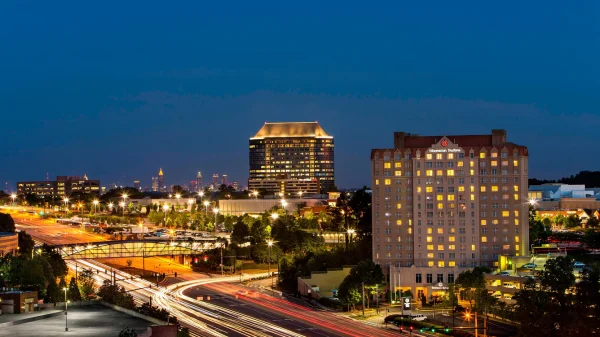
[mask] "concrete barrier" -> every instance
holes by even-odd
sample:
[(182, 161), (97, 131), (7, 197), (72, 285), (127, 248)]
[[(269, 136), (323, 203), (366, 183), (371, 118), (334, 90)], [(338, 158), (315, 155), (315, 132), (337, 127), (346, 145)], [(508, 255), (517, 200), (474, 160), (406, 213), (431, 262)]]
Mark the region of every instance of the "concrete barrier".
[(135, 311), (131, 310), (112, 304), (104, 302), (101, 302), (102, 304), (103, 305), (114, 310), (125, 313), (131, 316), (146, 320), (147, 321), (151, 322), (158, 325), (166, 325), (167, 323), (161, 320), (148, 316), (139, 313)]
[(11, 326), (23, 324), (31, 322), (48, 318), (62, 315), (65, 313), (62, 311), (58, 311), (56, 312), (55, 312), (28, 317), (27, 317), (13, 321), (6, 322), (2, 323), (0, 323), (0, 328), (10, 327)]

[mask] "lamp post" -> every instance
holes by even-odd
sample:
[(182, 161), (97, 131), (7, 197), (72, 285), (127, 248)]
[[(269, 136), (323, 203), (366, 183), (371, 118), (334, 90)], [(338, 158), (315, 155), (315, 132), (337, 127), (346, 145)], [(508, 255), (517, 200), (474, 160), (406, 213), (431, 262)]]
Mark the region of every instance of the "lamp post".
[(273, 213), (271, 216), (271, 217), (273, 220), (274, 221), (278, 219), (279, 215), (278, 213)]
[(282, 199), (281, 202), (282, 207), (285, 213), (287, 214), (287, 210), (286, 208), (288, 204), (286, 200), (284, 199)]
[[(123, 200), (123, 205), (125, 205), (126, 205), (126, 200), (128, 197), (128, 196), (125, 192), (122, 196)], [(124, 215), (124, 210), (125, 210), (124, 206), (123, 207), (123, 217)]]
[(253, 191), (252, 194), (255, 198), (256, 200), (258, 197), (259, 192), (257, 191)]
[(181, 197), (181, 195), (179, 194), (177, 194), (175, 195), (177, 204), (177, 208), (179, 208), (179, 200)]
[(126, 202), (122, 201), (118, 204), (122, 207), (122, 216), (124, 216), (125, 207), (125, 203)]
[(268, 274), (271, 279), (271, 288), (273, 292), (273, 279), (270, 271), (271, 265), (271, 248), (273, 244), (273, 241), (269, 240), (268, 242), (267, 240), (268, 250)]
[(67, 287), (63, 288), (65, 295), (65, 331), (68, 331), (68, 322), (67, 318), (68, 312), (68, 307), (67, 302), (68, 304), (67, 297)]
[(93, 200), (94, 209), (94, 213), (98, 212), (97, 211), (97, 205), (99, 204), (99, 200), (95, 199), (96, 200)]
[(205, 207), (205, 216), (207, 216), (208, 207), (210, 203), (208, 201), (204, 201), (203, 203)]
[(194, 199), (190, 199), (189, 198), (188, 203), (190, 206), (190, 210), (191, 212), (191, 208), (194, 203)]
[(303, 191), (299, 191), (298, 194), (300, 198), (302, 198), (302, 194), (305, 193)]
[(65, 204), (65, 215), (68, 211), (68, 204), (69, 200), (68, 198), (64, 198), (63, 200)]
[(219, 212), (219, 209), (217, 208), (213, 208), (213, 211), (215, 215), (215, 220), (214, 227), (213, 231), (216, 233), (217, 220), (217, 216)]
[(165, 216), (164, 219), (165, 225), (166, 227), (167, 212), (169, 208), (170, 207), (166, 204), (162, 206), (164, 207), (163, 208)]
[(109, 210), (111, 213), (112, 211), (112, 210), (114, 206), (114, 205), (112, 202), (108, 204)]
[(17, 197), (18, 196), (14, 193), (12, 194), (11, 195), (12, 200), (13, 202), (13, 208), (15, 205), (15, 200)]
[[(349, 240), (348, 240), (351, 244), (352, 239), (352, 235), (356, 232), (355, 231), (354, 229), (349, 229), (348, 228), (347, 233), (349, 237)], [(347, 244), (346, 250), (348, 250), (348, 246)]]

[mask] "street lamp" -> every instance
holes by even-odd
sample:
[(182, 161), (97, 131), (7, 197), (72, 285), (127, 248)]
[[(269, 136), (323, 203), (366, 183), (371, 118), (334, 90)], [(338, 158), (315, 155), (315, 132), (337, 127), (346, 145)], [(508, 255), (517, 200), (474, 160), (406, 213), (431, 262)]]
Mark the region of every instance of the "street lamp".
[(210, 203), (208, 201), (204, 201), (204, 203), (203, 203), (205, 207), (205, 214), (207, 217), (207, 213), (208, 207)]
[(217, 208), (213, 208), (213, 211), (215, 215), (215, 219), (214, 230), (216, 233), (217, 220), (217, 216), (219, 212), (219, 209)]
[(352, 235), (355, 234), (355, 230), (353, 229), (349, 229), (348, 228), (347, 233), (349, 236), (349, 242), (353, 241), (352, 240)]
[(281, 202), (282, 207), (284, 211), (287, 211), (286, 208), (288, 204), (286, 200), (284, 199), (282, 199)]
[(97, 205), (99, 204), (99, 200), (95, 199), (94, 201), (93, 199), (94, 209), (94, 213), (98, 212), (97, 211)]
[(192, 204), (193, 206), (194, 200), (194, 199), (189, 199), (188, 202), (190, 206), (190, 211), (191, 209)]
[(123, 201), (118, 204), (122, 207), (122, 213), (124, 217), (125, 206), (125, 202)]
[(256, 200), (259, 194), (259, 192), (257, 191), (253, 191), (252, 194), (255, 198)]
[[(125, 192), (122, 196), (123, 200), (122, 204), (124, 205), (126, 204), (126, 200), (128, 197), (128, 196)], [(123, 205), (123, 217), (124, 215), (124, 210), (125, 210)]]
[(112, 213), (112, 209), (114, 205), (112, 202), (108, 204), (109, 209)]
[(179, 208), (179, 200), (181, 197), (181, 195), (179, 194), (177, 194), (175, 195), (177, 204), (177, 208)]
[(14, 193), (10, 195), (12, 196), (11, 197), (13, 201), (13, 208), (15, 205), (15, 200), (17, 197), (18, 196)]
[(268, 257), (269, 261), (268, 266), (268, 274), (271, 279), (271, 288), (273, 292), (273, 279), (270, 271), (271, 263), (271, 248), (273, 244), (273, 241), (269, 240), (268, 242), (267, 240), (268, 250)]
[(68, 205), (69, 199), (65, 197), (63, 200), (65, 204), (65, 214), (68, 210)]
[(164, 218), (165, 220), (165, 225), (166, 227), (167, 211), (169, 210), (169, 206), (166, 204), (161, 208), (163, 208), (165, 216)]
[(68, 331), (68, 320), (67, 322), (68, 309), (67, 302), (68, 304), (67, 297), (67, 287), (63, 288), (65, 295), (65, 331)]
[(299, 191), (298, 194), (301, 199), (302, 197), (303, 192), (301, 191)]
[(277, 220), (279, 216), (279, 214), (277, 213), (273, 213), (271, 216), (271, 217), (273, 220)]

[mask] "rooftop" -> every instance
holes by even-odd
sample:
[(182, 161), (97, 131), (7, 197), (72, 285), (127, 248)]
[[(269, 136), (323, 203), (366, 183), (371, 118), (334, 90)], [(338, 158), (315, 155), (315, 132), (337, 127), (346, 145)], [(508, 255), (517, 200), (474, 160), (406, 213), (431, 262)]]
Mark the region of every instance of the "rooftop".
[(274, 138), (281, 137), (308, 137), (329, 138), (333, 138), (332, 136), (328, 135), (318, 123), (319, 122), (278, 122), (274, 123), (266, 122), (263, 126), (252, 139)]

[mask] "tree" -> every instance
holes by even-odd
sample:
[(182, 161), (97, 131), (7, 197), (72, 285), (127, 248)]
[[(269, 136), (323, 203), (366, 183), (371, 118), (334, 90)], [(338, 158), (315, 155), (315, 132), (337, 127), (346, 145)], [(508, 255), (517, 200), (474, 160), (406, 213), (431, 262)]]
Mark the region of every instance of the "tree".
[(594, 216), (592, 216), (587, 220), (586, 227), (593, 228), (597, 228), (600, 226), (600, 222), (599, 219)]
[(80, 288), (80, 292), (84, 299), (90, 299), (95, 294), (96, 290), (95, 282), (94, 277), (94, 272), (90, 269), (86, 269), (79, 273), (78, 279), (78, 283)]
[(9, 278), (13, 284), (20, 284), (22, 288), (27, 289), (37, 290), (43, 293), (46, 288), (46, 283), (48, 280), (46, 277), (43, 264), (44, 264), (44, 260), (40, 259), (11, 258), (11, 270)]
[(20, 231), (19, 233), (18, 231), (18, 240), (19, 252), (20, 254), (28, 257), (31, 256), (32, 251), (34, 247), (35, 243), (31, 236), (24, 231)]
[(132, 264), (133, 264), (133, 260), (129, 259), (126, 261), (127, 267), (131, 268)]
[(573, 214), (565, 218), (565, 221), (564, 226), (568, 229), (576, 228), (577, 227), (581, 227), (581, 220), (577, 215)]
[(67, 285), (64, 277), (60, 277), (60, 278), (58, 286), (59, 290), (64, 290), (62, 289), (67, 288)]
[(11, 215), (10, 214), (0, 213), (0, 232), (9, 232), (14, 233), (15, 231), (15, 224), (13, 219)]
[(104, 280), (103, 285), (99, 288), (98, 292), (98, 296), (102, 301), (120, 306), (127, 309), (135, 309), (135, 303), (132, 296), (121, 286), (113, 284), (110, 280)]
[(461, 272), (455, 282), (455, 286), (458, 287), (460, 296), (464, 300), (468, 300), (472, 311), (481, 311), (489, 301), (487, 297), (487, 291), (485, 287), (485, 279), (484, 274), (490, 272), (489, 268), (480, 266), (478, 266), (471, 270)]
[(72, 277), (69, 284), (68, 296), (70, 301), (74, 302), (78, 302), (82, 300), (81, 294), (76, 280), (75, 277)]
[(362, 286), (364, 285), (366, 292), (372, 293), (376, 287), (384, 290), (385, 282), (385, 276), (380, 265), (376, 264), (371, 260), (363, 260), (351, 269), (349, 275), (347, 275), (343, 282), (347, 282), (348, 288), (360, 288), (362, 293)]
[(237, 244), (241, 244), (246, 242), (249, 241), (250, 230), (247, 224), (242, 221), (237, 221), (233, 227), (233, 230), (231, 234), (231, 242)]
[(42, 255), (46, 260), (52, 268), (52, 272), (55, 277), (60, 277), (65, 276), (68, 272), (68, 268), (61, 255), (54, 250), (54, 248), (46, 244), (43, 244), (42, 249)]
[(338, 297), (342, 303), (350, 308), (355, 309), (355, 305), (360, 302), (362, 298), (361, 293), (358, 286), (350, 284), (351, 282), (345, 279), (338, 288)]
[(127, 327), (120, 331), (119, 336), (120, 337), (137, 337), (138, 335), (134, 329)]
[(44, 302), (47, 303), (55, 303), (60, 302), (61, 298), (60, 299), (61, 292), (56, 283), (55, 279), (50, 279), (49, 281), (48, 279), (48, 284), (45, 297), (44, 298)]

